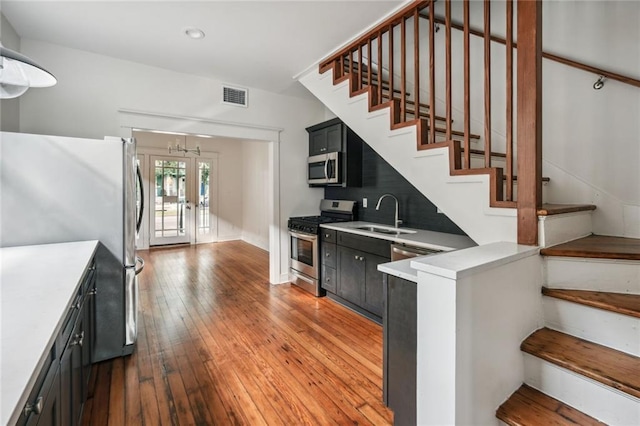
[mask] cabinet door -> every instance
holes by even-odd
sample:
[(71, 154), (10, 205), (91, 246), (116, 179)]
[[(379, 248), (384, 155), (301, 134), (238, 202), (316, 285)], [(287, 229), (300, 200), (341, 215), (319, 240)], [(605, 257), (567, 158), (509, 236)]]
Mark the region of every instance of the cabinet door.
[(84, 342), (83, 312), (81, 312), (70, 337), (69, 342), (62, 355), (60, 363), (60, 402), (61, 424), (67, 426), (74, 426), (78, 424), (83, 401), (82, 396), (83, 385), (82, 376), (82, 346)]
[(311, 132), (309, 136), (309, 156), (312, 156), (327, 153), (327, 129), (325, 128)]
[(93, 358), (95, 343), (95, 279), (92, 285), (91, 284), (85, 296), (84, 309), (84, 340), (82, 346), (82, 372), (83, 382), (82, 401), (86, 399), (88, 391), (88, 383), (90, 378), (91, 368)]
[(338, 256), (338, 268), (339, 272), (338, 295), (343, 298), (357, 305), (361, 305), (361, 290), (365, 275), (365, 270), (364, 253), (345, 247), (337, 246)]
[(342, 127), (343, 125), (339, 123), (329, 127), (326, 130), (326, 144), (327, 152), (339, 152), (343, 150), (343, 134)]
[(55, 374), (47, 395), (43, 405), (42, 411), (38, 418), (37, 426), (56, 426), (60, 425), (60, 378), (58, 366), (57, 365), (51, 368), (55, 368)]
[(364, 257), (365, 269), (364, 287), (362, 297), (362, 306), (369, 311), (382, 318), (384, 301), (383, 292), (383, 273), (377, 270), (377, 266), (382, 263), (389, 262), (390, 259), (375, 255), (366, 253), (362, 255)]

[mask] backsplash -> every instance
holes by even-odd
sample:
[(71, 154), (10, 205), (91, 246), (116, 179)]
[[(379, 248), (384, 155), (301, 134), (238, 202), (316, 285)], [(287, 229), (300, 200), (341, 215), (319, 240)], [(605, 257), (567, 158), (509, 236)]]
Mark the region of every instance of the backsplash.
[[(400, 226), (456, 234), (466, 235), (460, 228), (445, 215), (437, 212), (436, 206), (432, 203), (369, 146), (364, 142), (362, 154), (362, 187), (325, 187), (325, 199), (344, 199), (357, 201), (357, 220), (393, 225), (395, 208), (395, 201), (388, 196), (382, 201), (379, 212), (375, 208), (378, 200), (384, 193), (389, 193), (395, 196), (399, 202), (399, 217), (404, 223)], [(363, 197), (368, 199), (368, 207), (363, 209), (362, 204)]]

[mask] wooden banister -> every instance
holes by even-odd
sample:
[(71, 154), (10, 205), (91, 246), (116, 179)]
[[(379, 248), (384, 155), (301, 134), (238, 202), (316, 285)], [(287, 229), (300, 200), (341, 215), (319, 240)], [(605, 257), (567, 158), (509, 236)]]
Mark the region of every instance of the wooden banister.
[[(506, 46), (505, 84), (506, 104), (506, 153), (492, 152), (492, 73), (497, 72), (491, 64), (492, 54), (491, 43), (499, 38), (491, 35), (491, 14), (490, 0), (483, 0), (483, 32), (470, 28), (470, 0), (463, 0), (462, 25), (454, 23), (451, 16), (451, 0), (445, 0), (445, 21), (431, 13), (424, 15), (424, 9), (433, 10), (435, 0), (414, 1), (358, 39), (321, 62), (319, 68), (321, 73), (333, 70), (334, 83), (349, 81), (350, 96), (369, 95), (369, 111), (388, 108), (392, 130), (415, 125), (418, 149), (449, 147), (450, 174), (457, 175), (489, 174), (490, 206), (508, 208), (518, 207), (518, 242), (525, 244), (537, 244), (537, 208), (541, 201), (541, 57), (541, 6), (539, 1), (518, 0), (518, 39), (521, 44), (517, 66), (514, 68), (514, 0), (506, 0), (506, 38), (501, 40)], [(463, 49), (461, 53), (463, 62), (463, 86), (457, 102), (462, 102), (463, 130), (453, 128), (452, 28), (461, 29), (463, 33)], [(470, 34), (480, 35), (484, 38), (483, 83), (471, 88), (471, 58), (472, 60)], [(443, 69), (445, 78), (444, 97), (445, 118), (438, 115), (436, 75)], [(474, 112), (484, 110), (484, 117), (474, 119), (483, 122), (483, 137), (471, 133), (472, 99)], [(517, 93), (518, 149), (514, 149), (514, 74), (517, 69)], [(514, 190), (516, 150), (519, 176), (518, 199), (516, 203)], [(436, 40), (436, 24), (445, 22), (445, 39)], [(444, 62), (435, 63), (440, 40), (444, 48)], [(428, 18), (428, 34), (421, 34), (420, 19)], [(421, 100), (421, 88), (428, 90), (428, 99)], [(444, 120), (447, 126), (436, 127), (436, 120)], [(421, 70), (421, 52), (423, 65), (429, 63), (429, 70)], [(413, 25), (412, 34), (407, 34), (407, 26)], [(495, 163), (504, 163), (504, 167), (492, 167)]]
[[(640, 88), (640, 79), (638, 79), (620, 74), (580, 62), (542, 51), (542, 58), (557, 62), (569, 66), (588, 72), (603, 76), (608, 79), (614, 80), (636, 87)], [(490, 40), (505, 45), (506, 43), (506, 39), (494, 35), (490, 35)], [(483, 31), (471, 28), (469, 29), (470, 34), (480, 37), (484, 37)], [(464, 25), (456, 22), (452, 22), (450, 27), (462, 31), (464, 30)], [(435, 22), (439, 24), (446, 25), (446, 19), (441, 17), (434, 17)], [(428, 19), (429, 15), (428, 14), (420, 13), (421, 18)], [(517, 43), (513, 42), (513, 47), (516, 48), (518, 47)]]
[(542, 3), (537, 1), (518, 0), (518, 12), (517, 16), (518, 30), (518, 38), (521, 47), (518, 52), (517, 59), (517, 130), (518, 152), (518, 173), (520, 177), (518, 201), (518, 244), (537, 245), (538, 241), (538, 225), (537, 211), (542, 203), (542, 185), (541, 181), (542, 173)]

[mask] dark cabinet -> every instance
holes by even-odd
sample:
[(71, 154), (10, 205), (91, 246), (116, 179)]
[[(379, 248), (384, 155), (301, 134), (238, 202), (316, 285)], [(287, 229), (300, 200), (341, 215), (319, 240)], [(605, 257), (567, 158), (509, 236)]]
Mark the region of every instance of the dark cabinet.
[(51, 349), (46, 363), (39, 374), (32, 391), (17, 423), (18, 425), (61, 426), (79, 425), (84, 401), (87, 395), (95, 340), (95, 304), (94, 297), (96, 289), (95, 264), (91, 263), (78, 290), (74, 295), (72, 304), (62, 323), (62, 327)]
[(383, 288), (383, 274), (376, 269), (379, 264), (390, 261), (390, 242), (385, 240), (343, 232), (338, 232), (334, 230), (322, 229), (321, 235), (322, 249), (322, 287), (327, 291), (329, 296), (370, 318), (381, 323), (384, 305)]
[(417, 283), (385, 274), (383, 282), (386, 302), (383, 318), (383, 398), (386, 405), (394, 411), (394, 425), (416, 425), (416, 387), (417, 313)]
[(363, 140), (354, 132), (345, 125), (339, 118), (337, 118), (321, 123), (317, 124), (306, 129), (309, 135), (309, 157), (335, 152), (339, 153), (338, 169), (339, 183), (321, 184), (314, 183), (310, 186), (339, 186), (358, 187), (362, 185), (362, 152)]
[(361, 305), (361, 290), (365, 273), (365, 259), (362, 252), (342, 246), (338, 246), (339, 272), (339, 277), (338, 290), (337, 294), (344, 299), (357, 305)]
[(390, 261), (390, 258), (386, 258), (371, 254), (365, 254), (364, 256), (365, 269), (364, 278), (364, 287), (362, 293), (362, 305), (364, 308), (378, 316), (382, 317), (383, 313), (384, 298), (383, 297), (383, 276), (384, 274), (377, 270), (377, 265)]
[(60, 402), (61, 424), (66, 425), (73, 426), (78, 424), (83, 402), (83, 346), (85, 342), (84, 315), (79, 315), (69, 340), (62, 354), (60, 362), (60, 377), (61, 391)]
[(336, 268), (337, 264), (336, 230), (322, 229), (320, 235), (321, 265), (321, 287), (325, 290), (335, 294), (337, 291), (337, 285), (338, 281)]
[(33, 388), (30, 394), (19, 418), (17, 424), (21, 425), (36, 426), (49, 426), (60, 425), (59, 410), (59, 375), (56, 345), (54, 344), (50, 351), (45, 364), (38, 375)]
[(324, 154), (328, 152), (338, 152), (343, 150), (342, 144), (343, 140), (343, 124), (340, 122), (324, 127), (309, 132), (309, 156)]

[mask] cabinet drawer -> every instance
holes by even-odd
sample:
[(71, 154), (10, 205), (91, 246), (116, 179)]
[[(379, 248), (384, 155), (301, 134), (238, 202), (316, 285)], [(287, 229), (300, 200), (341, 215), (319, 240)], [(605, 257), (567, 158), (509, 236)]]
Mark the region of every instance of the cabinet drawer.
[(330, 267), (335, 268), (337, 263), (336, 260), (336, 244), (322, 244), (322, 265)]
[(374, 254), (385, 258), (390, 259), (390, 242), (386, 240), (370, 237), (343, 232), (337, 232), (338, 245), (348, 247), (368, 253)]
[(39, 373), (31, 392), (25, 404), (22, 408), (22, 412), (16, 424), (19, 425), (34, 425), (38, 423), (40, 416), (44, 411), (39, 414), (37, 411), (41, 411), (46, 404), (46, 400), (56, 375), (58, 366), (57, 361), (56, 344), (54, 343), (42, 368)]
[(337, 291), (337, 273), (336, 269), (331, 267), (324, 266), (322, 267), (321, 282), (321, 286), (322, 288), (335, 294)]
[(321, 228), (321, 240), (322, 242), (333, 243), (335, 244), (337, 240), (336, 237), (337, 232), (338, 231), (329, 229)]
[(72, 303), (66, 316), (60, 333), (58, 339), (58, 344), (60, 348), (64, 348), (68, 341), (83, 303), (82, 285), (74, 297)]

